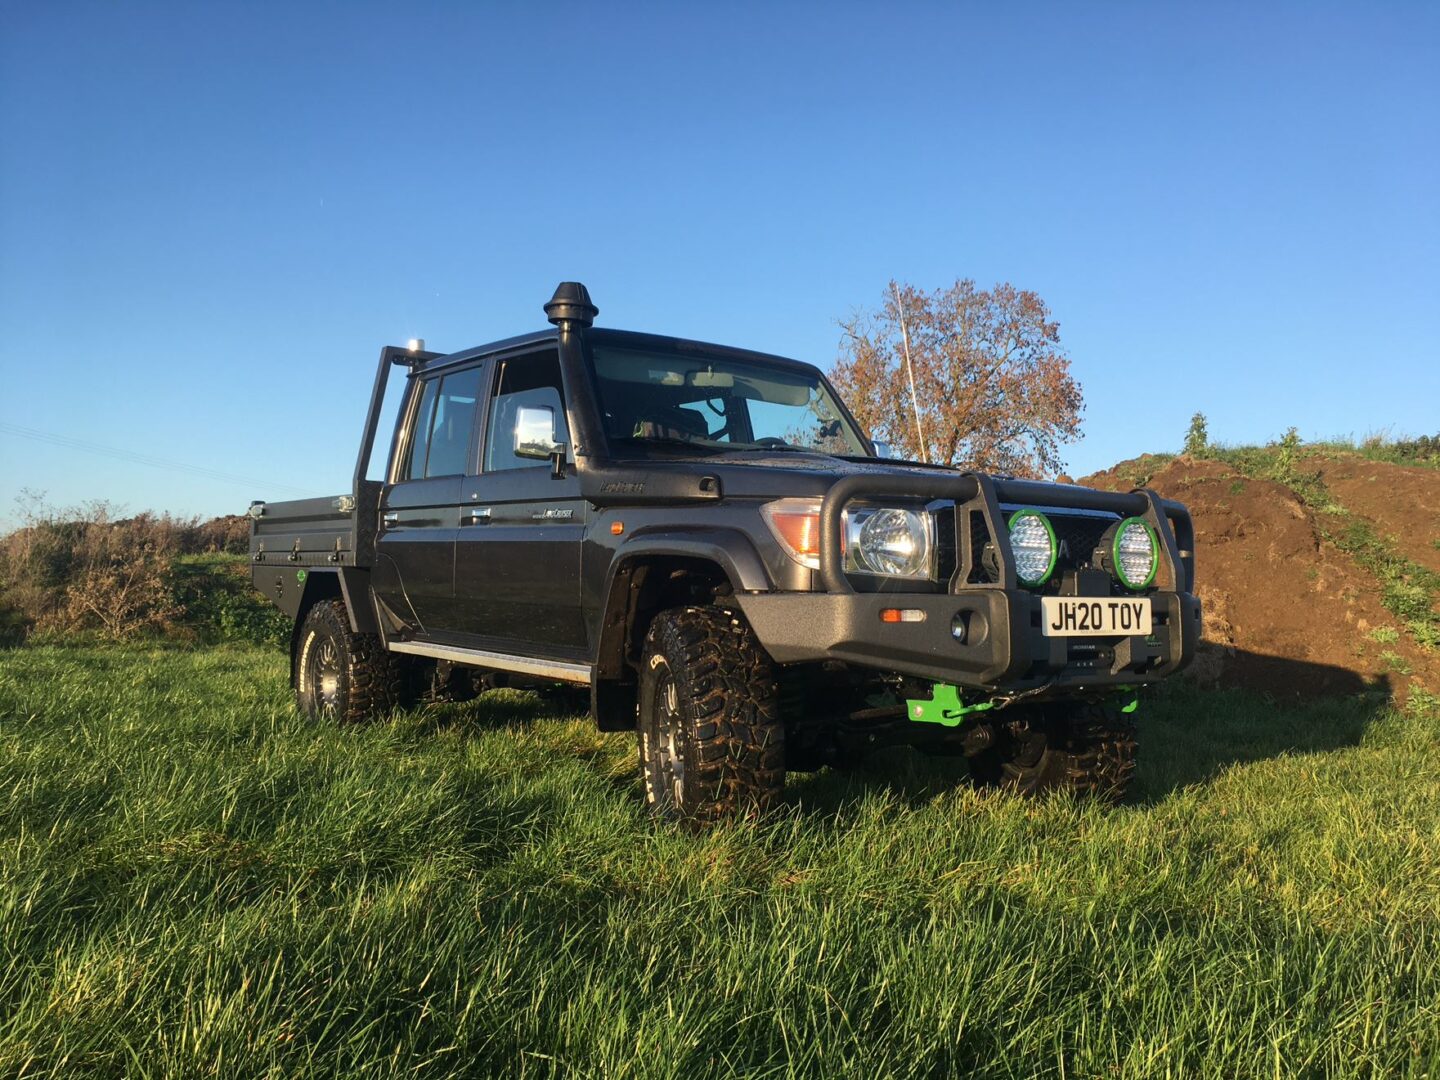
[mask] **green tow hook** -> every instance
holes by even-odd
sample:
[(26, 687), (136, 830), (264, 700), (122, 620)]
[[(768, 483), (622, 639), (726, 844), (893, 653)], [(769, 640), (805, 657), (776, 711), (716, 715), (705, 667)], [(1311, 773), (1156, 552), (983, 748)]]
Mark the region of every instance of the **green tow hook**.
[(992, 709), (996, 703), (990, 700), (967, 706), (961, 702), (956, 686), (937, 682), (933, 688), (932, 699), (912, 699), (906, 701), (907, 716), (912, 721), (924, 723), (935, 723), (948, 727), (958, 727), (969, 714)]
[[(906, 704), (907, 717), (914, 722), (939, 724), (948, 727), (957, 727), (971, 714), (993, 709), (997, 703), (993, 700), (983, 701), (968, 706), (961, 701), (956, 686), (935, 682), (931, 699), (907, 699)], [(1121, 714), (1134, 714), (1139, 704), (1138, 687), (1122, 685), (1119, 689), (1121, 700), (1125, 702), (1118, 707)]]

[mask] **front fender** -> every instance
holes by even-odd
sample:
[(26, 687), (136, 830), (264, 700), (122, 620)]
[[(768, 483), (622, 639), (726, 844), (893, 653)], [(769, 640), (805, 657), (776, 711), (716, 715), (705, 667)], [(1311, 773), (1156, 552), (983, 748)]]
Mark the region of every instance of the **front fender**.
[(628, 681), (625, 659), (632, 634), (643, 634), (644, 615), (641, 592), (654, 587), (654, 581), (644, 585), (646, 574), (636, 572), (659, 561), (682, 560), (692, 566), (697, 564), (712, 567), (725, 577), (733, 593), (769, 592), (772, 586), (764, 564), (748, 536), (741, 530), (709, 526), (683, 527), (667, 526), (651, 530), (639, 529), (615, 550), (605, 575), (598, 621), (592, 638), (596, 643), (593, 678), (596, 684), (610, 680)]
[(628, 560), (654, 556), (673, 556), (702, 559), (716, 564), (723, 570), (736, 592), (756, 592), (769, 591), (773, 585), (758, 552), (747, 534), (738, 529), (713, 526), (674, 527), (668, 526), (651, 529), (638, 529), (615, 552), (607, 585), (612, 583), (616, 569)]

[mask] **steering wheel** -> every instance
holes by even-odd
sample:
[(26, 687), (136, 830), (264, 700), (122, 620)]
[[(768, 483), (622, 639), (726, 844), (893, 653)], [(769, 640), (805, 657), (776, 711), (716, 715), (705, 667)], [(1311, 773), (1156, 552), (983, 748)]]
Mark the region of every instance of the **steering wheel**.
[(767, 436), (758, 438), (754, 440), (757, 445), (766, 446), (789, 446), (785, 439), (777, 437), (771, 437)]

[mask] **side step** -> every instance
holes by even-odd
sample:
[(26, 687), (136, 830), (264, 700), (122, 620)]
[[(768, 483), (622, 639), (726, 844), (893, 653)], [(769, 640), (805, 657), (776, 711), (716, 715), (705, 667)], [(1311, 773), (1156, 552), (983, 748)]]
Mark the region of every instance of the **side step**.
[(588, 664), (539, 659), (476, 649), (414, 641), (398, 641), (387, 644), (390, 651), (444, 660), (460, 664), (589, 686), (591, 680), (591, 668)]

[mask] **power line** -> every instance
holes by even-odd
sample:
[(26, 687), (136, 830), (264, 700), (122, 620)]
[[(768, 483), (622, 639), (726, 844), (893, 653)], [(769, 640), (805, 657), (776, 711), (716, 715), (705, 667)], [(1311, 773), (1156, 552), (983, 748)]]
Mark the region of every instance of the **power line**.
[(245, 486), (253, 491), (259, 489), (264, 491), (275, 490), (300, 495), (314, 495), (313, 490), (223, 472), (196, 465), (169, 460), (54, 433), (7, 423), (0, 421), (0, 432), (44, 443), (79, 450), (113, 459)]

